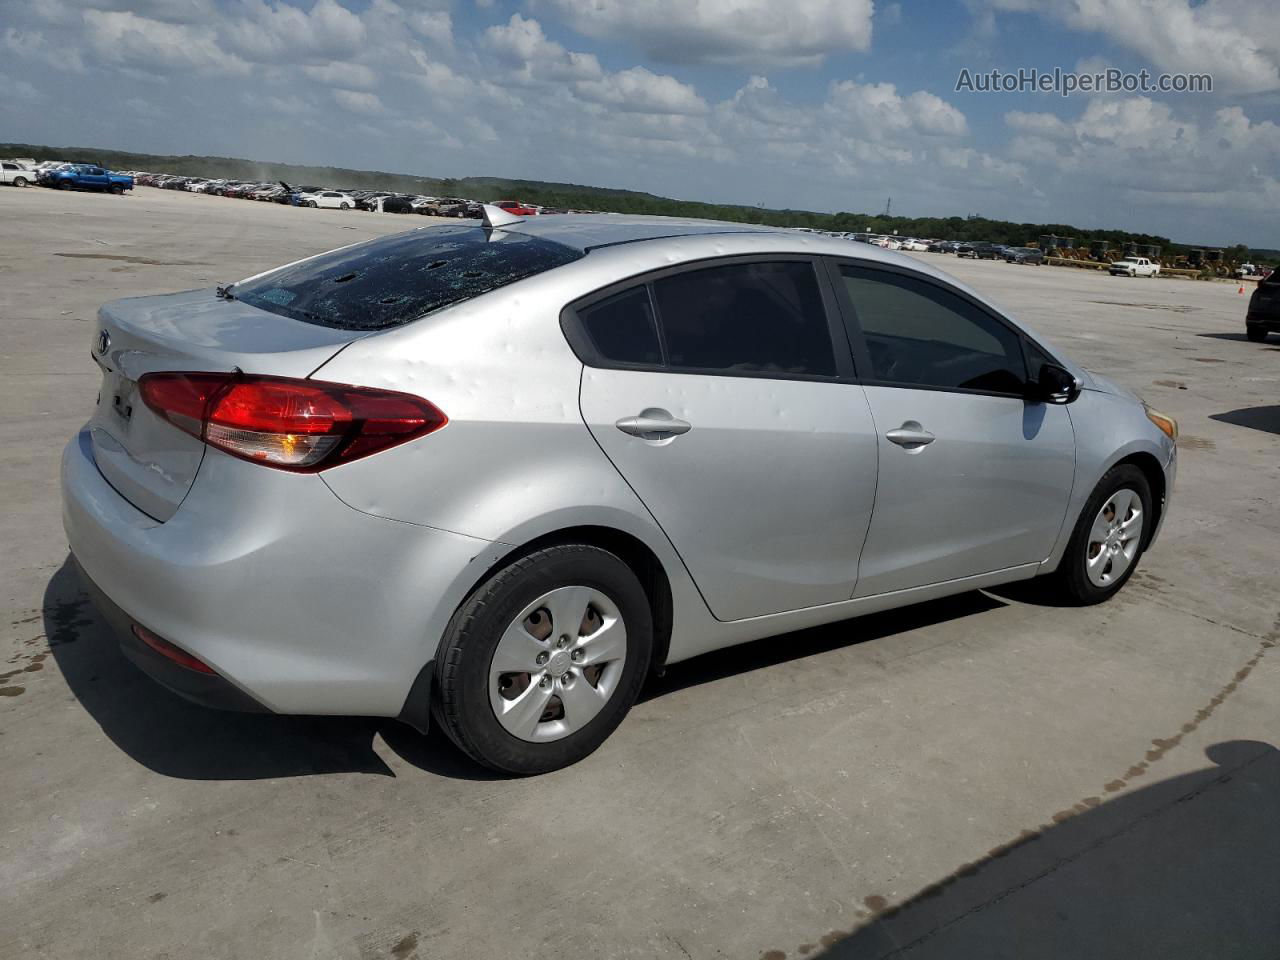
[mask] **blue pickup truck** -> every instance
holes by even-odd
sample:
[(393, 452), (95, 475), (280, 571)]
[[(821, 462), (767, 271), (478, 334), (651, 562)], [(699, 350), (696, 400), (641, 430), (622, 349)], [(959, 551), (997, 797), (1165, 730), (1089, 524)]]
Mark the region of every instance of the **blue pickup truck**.
[(65, 190), (76, 189), (104, 190), (116, 194), (121, 194), (134, 188), (134, 178), (129, 175), (112, 173), (99, 166), (79, 163), (66, 163), (45, 172), (41, 181), (46, 186)]

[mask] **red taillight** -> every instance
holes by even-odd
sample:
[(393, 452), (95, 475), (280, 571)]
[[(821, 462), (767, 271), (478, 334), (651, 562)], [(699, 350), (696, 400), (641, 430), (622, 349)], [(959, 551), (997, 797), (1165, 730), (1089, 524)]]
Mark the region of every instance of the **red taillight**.
[(202, 661), (144, 627), (138, 624), (134, 624), (131, 629), (133, 634), (146, 645), (168, 659), (187, 669), (204, 674), (215, 674), (214, 670)]
[(437, 430), (448, 422), (444, 414), (429, 402), (408, 394), (309, 380), (237, 374), (183, 373), (155, 373), (142, 376), (138, 382), (143, 401), (156, 413), (184, 431), (235, 456), (281, 469), (312, 472), (363, 457)]

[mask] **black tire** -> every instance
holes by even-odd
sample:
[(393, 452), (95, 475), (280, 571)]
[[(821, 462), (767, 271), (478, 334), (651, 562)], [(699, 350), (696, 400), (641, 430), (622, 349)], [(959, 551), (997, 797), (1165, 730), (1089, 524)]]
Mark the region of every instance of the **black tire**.
[(1266, 340), (1268, 333), (1266, 328), (1259, 325), (1246, 324), (1246, 335), (1249, 341), (1259, 343)]
[(19, 176), (13, 179), (13, 185), (17, 187), (25, 187), (29, 184), (27, 178)]
[(118, 185), (114, 185), (110, 188), (110, 192), (114, 195), (123, 195), (124, 191), (123, 187)]
[[(1046, 576), (1047, 584), (1063, 603), (1082, 606), (1100, 603), (1111, 598), (1124, 584), (1137, 568), (1153, 531), (1154, 518), (1150, 486), (1145, 475), (1139, 468), (1131, 464), (1122, 464), (1113, 468), (1100, 480), (1081, 511), (1066, 551), (1057, 570)], [(1086, 559), (1093, 522), (1109, 498), (1124, 487), (1135, 491), (1141, 500), (1144, 520), (1137, 554), (1127, 569), (1111, 583), (1105, 586), (1096, 585), (1090, 580), (1086, 571)]]
[(345, 210), (350, 210), (350, 204), (344, 201), (340, 205), (340, 209)]
[(63, 190), (72, 190), (72, 184), (67, 181), (63, 181), (59, 184), (59, 188)]
[[(467, 599), (451, 620), (436, 656), (437, 697), (433, 708), (437, 720), (457, 746), (479, 763), (506, 774), (529, 775), (548, 772), (578, 762), (596, 750), (621, 722), (634, 703), (648, 670), (652, 647), (652, 616), (644, 590), (634, 571), (615, 554), (588, 544), (563, 544), (532, 552), (494, 574)], [(587, 586), (603, 592), (616, 605), (626, 627), (627, 649), (620, 680), (602, 710), (581, 729), (558, 740), (532, 743), (514, 736), (501, 725), (489, 701), (489, 666), (501, 635), (525, 607), (554, 588), (572, 585)]]
[(316, 201), (312, 200), (307, 202), (306, 206), (310, 208), (317, 208), (318, 205)]

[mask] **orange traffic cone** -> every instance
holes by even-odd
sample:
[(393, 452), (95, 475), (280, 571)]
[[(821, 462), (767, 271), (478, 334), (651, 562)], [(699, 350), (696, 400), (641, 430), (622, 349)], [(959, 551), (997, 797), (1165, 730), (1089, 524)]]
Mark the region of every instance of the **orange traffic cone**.
[(1238, 294), (1244, 294), (1245, 290), (1243, 284), (1241, 284), (1238, 290)]

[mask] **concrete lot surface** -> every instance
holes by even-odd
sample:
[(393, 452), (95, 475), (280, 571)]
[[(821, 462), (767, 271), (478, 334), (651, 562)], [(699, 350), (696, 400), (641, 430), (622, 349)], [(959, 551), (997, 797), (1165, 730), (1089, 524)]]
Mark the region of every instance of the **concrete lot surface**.
[(1228, 284), (1122, 278), (920, 254), (990, 294), (1089, 367), (1132, 387), (1183, 424), (1180, 477), (1164, 533), (1133, 580), (1112, 603), (1084, 610), (1039, 605), (1028, 591), (971, 595), (765, 641), (684, 664), (653, 685), (613, 739), (585, 763), (541, 779), (494, 780), (435, 735), (425, 739), (391, 721), (228, 716), (190, 705), (152, 684), (123, 659), (71, 574), (58, 512), (57, 465), (60, 448), (89, 415), (99, 380), (88, 354), (94, 309), (107, 299), (210, 285), (371, 235), (423, 225), (422, 218), (296, 209), (141, 188), (125, 198), (0, 189), (0, 544), (0, 757), (0, 956), (16, 958), (586, 958), (1006, 957), (1011, 958), (1276, 957), (1280, 949), (1280, 545), (1280, 341), (1254, 345), (1243, 338), (1244, 297)]

